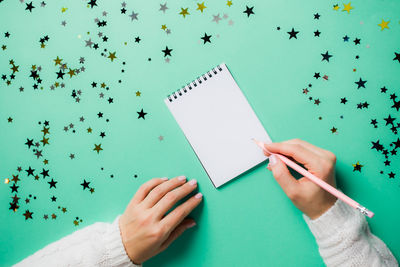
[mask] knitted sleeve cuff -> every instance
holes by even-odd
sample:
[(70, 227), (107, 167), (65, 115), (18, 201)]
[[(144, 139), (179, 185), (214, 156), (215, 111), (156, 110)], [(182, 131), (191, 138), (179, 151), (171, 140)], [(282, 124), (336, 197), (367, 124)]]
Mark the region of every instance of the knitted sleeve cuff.
[[(363, 216), (354, 209), (346, 204), (342, 200), (338, 199), (333, 206), (329, 208), (326, 212), (319, 217), (313, 220), (307, 216), (303, 214), (304, 219), (311, 231), (317, 240), (326, 238), (331, 236), (339, 231), (344, 228), (346, 224), (350, 222), (353, 224), (361, 224), (363, 218), (357, 218)], [(352, 226), (355, 227), (355, 225)]]
[(128, 256), (123, 245), (119, 225), (119, 215), (110, 226), (108, 230), (105, 234), (105, 241), (107, 256), (107, 266), (126, 267), (139, 267), (142, 265), (137, 265), (132, 262)]

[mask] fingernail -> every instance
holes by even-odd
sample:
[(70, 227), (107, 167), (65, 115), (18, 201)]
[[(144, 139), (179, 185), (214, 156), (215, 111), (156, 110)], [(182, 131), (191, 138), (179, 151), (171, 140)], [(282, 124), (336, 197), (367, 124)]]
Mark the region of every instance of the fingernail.
[(196, 224), (197, 223), (193, 222), (187, 225), (187, 229), (194, 227)]
[(186, 177), (184, 176), (180, 176), (179, 175), (178, 180), (182, 181), (186, 180)]
[(169, 179), (166, 177), (162, 177), (161, 180), (167, 181)]
[(268, 166), (272, 167), (273, 166), (277, 163), (277, 160), (275, 155), (271, 155), (269, 158), (269, 162)]
[(195, 196), (195, 198), (199, 199), (202, 198), (203, 194), (201, 193), (197, 193)]
[(198, 182), (194, 179), (190, 181), (189, 183), (190, 185), (194, 185)]
[(268, 149), (268, 145), (270, 144), (266, 143), (264, 145), (264, 154), (268, 157), (272, 154)]
[(264, 143), (264, 148), (267, 149), (268, 149), (268, 146), (272, 143)]

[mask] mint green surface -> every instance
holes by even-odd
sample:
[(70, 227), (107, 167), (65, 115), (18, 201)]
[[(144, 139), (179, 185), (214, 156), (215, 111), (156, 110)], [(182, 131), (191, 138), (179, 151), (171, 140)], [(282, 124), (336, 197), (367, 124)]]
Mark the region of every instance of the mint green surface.
[[(382, 154), (370, 149), (372, 141), (379, 139), (387, 145), (397, 137), (384, 126), (383, 118), (390, 114), (398, 119), (400, 114), (390, 107), (389, 93), (400, 92), (400, 64), (393, 60), (395, 51), (400, 53), (400, 5), (398, 1), (353, 1), (350, 14), (342, 11), (344, 2), (324, 1), (234, 1), (230, 8), (225, 1), (205, 1), (206, 9), (200, 14), (195, 1), (167, 1), (169, 8), (165, 14), (159, 11), (159, 1), (127, 2), (127, 15), (120, 15), (121, 2), (98, 0), (98, 7), (91, 9), (86, 7), (85, 1), (50, 1), (41, 9), (39, 0), (32, 3), (37, 7), (30, 13), (25, 9), (25, 3), (7, 0), (0, 3), (0, 45), (7, 44), (7, 50), (0, 50), (0, 74), (11, 74), (9, 60), (20, 66), (15, 79), (9, 87), (0, 79), (0, 266), (8, 266), (21, 260), (44, 246), (97, 221), (111, 222), (125, 207), (139, 186), (153, 177), (185, 175), (198, 181), (205, 200), (193, 215), (199, 225), (187, 232), (167, 250), (148, 262), (146, 266), (323, 266), (315, 241), (298, 211), (282, 191), (264, 164), (218, 189), (214, 188), (174, 119), (163, 102), (166, 96), (194, 78), (220, 63), (225, 62), (274, 142), (298, 137), (337, 154), (337, 183), (344, 192), (376, 213), (375, 219), (368, 219), (372, 231), (384, 241), (396, 256), (400, 258), (399, 159), (391, 156), (391, 167), (384, 167)], [(80, 67), (79, 57), (85, 57), (85, 71), (71, 79), (65, 74), (65, 88), (48, 89), (56, 80), (54, 60), (58, 56), (74, 68)], [(27, 138), (42, 139), (40, 121), (50, 120), (50, 145), (44, 147), (44, 156), (38, 160), (25, 144)], [(4, 179), (16, 174), (18, 165), (22, 167), (19, 184), (20, 208), (15, 213), (8, 209), (11, 195), (10, 184), (4, 184)], [(39, 174), (43, 168), (50, 169), (50, 177), (57, 181), (57, 188), (49, 189), (49, 177), (36, 181), (25, 172), (29, 165)], [(30, 69), (35, 64), (42, 67), (43, 90), (33, 90)], [(99, 30), (110, 38), (96, 51), (85, 46), (84, 40), (96, 38)], [(114, 98), (113, 105), (99, 98), (100, 89), (89, 86), (93, 82), (105, 82), (110, 88), (105, 94)], [(321, 100), (319, 107), (309, 101), (302, 91), (311, 82), (312, 96)], [(101, 12), (107, 10), (107, 26), (99, 29), (94, 23), (95, 18), (103, 19)], [(99, 55), (104, 47), (117, 54), (114, 62)], [(167, 46), (173, 49), (170, 63), (165, 62), (161, 50)], [(89, 180), (95, 189), (93, 194), (82, 190), (82, 179)], [(77, 104), (70, 95), (73, 89), (82, 90), (81, 102)], [(366, 88), (357, 89), (354, 83), (361, 77), (367, 81)], [(217, 13), (230, 16), (217, 24), (211, 20)], [(299, 32), (298, 38), (289, 40), (287, 32), (293, 27)], [(243, 13), (246, 5), (254, 7), (255, 15), (248, 17)], [(330, 77), (328, 81), (313, 79), (314, 71)], [(371, 104), (368, 109), (357, 110), (356, 103), (366, 101)], [(137, 112), (143, 108), (148, 113), (145, 120), (137, 120)], [(353, 171), (352, 165), (358, 161), (364, 166), (361, 173)], [(321, 53), (334, 54), (329, 63), (321, 61)], [(212, 35), (211, 42), (204, 45), (201, 39), (205, 32)], [(50, 38), (43, 50), (38, 40), (48, 34)], [(132, 10), (139, 13), (139, 20), (132, 22), (128, 16)], [(25, 221), (23, 214), (26, 209), (33, 211), (33, 219)], [(376, 25), (390, 19), (389, 29), (382, 30)], [(63, 126), (75, 124), (76, 133), (63, 131)], [(184, 19), (179, 13), (181, 8), (189, 7), (189, 15)], [(43, 214), (57, 214), (57, 220), (43, 220)], [(369, 124), (372, 117), (380, 120), (376, 130)], [(104, 150), (97, 154), (92, 147), (100, 142)], [(160, 28), (165, 23), (172, 32), (169, 36)], [(38, 197), (27, 204), (23, 201), (30, 194)], [(340, 105), (340, 96), (349, 98), (349, 104)], [(72, 224), (76, 216), (84, 221), (77, 227)], [(390, 89), (386, 95), (379, 93), (382, 85)], [(388, 179), (387, 173), (391, 170), (396, 173), (395, 179)], [(352, 42), (355, 37), (361, 38), (361, 45), (357, 46)], [(316, 29), (322, 32), (320, 39), (312, 35)], [(338, 134), (331, 134), (330, 128), (338, 127)], [(322, 17), (315, 21), (312, 15), (318, 12)], [(139, 45), (133, 42), (137, 35), (142, 39)], [(339, 4), (340, 11), (333, 11), (333, 4)], [(96, 118), (99, 111), (104, 113), (104, 119)], [(12, 33), (9, 39), (3, 38), (6, 31)], [(342, 37), (350, 36), (349, 43), (344, 43)], [(51, 195), (57, 196), (57, 202), (50, 202)], [(64, 215), (57, 206), (68, 208)], [(107, 136), (103, 139), (98, 136), (104, 130)], [(17, 88), (21, 86), (26, 88), (21, 94)], [(143, 94), (139, 98), (135, 94), (137, 89)], [(85, 122), (79, 122), (79, 116), (85, 116)], [(88, 126), (94, 129), (92, 134), (87, 133)], [(43, 165), (44, 157), (50, 161), (48, 165)], [(68, 158), (70, 153), (75, 153), (75, 159)], [(66, 27), (60, 26), (63, 20), (67, 21)], [(61, 14), (62, 6), (69, 9)], [(8, 117), (14, 118), (12, 123), (7, 122)], [(228, 19), (235, 23), (229, 27)]]

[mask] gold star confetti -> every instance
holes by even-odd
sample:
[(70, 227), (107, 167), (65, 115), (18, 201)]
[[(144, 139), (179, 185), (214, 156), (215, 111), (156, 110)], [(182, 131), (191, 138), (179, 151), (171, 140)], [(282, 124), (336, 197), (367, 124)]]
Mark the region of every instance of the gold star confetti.
[(76, 75), (75, 70), (69, 69), (68, 75), (69, 73), (70, 77), (71, 79), (72, 77), (72, 76)]
[(232, 5), (232, 1), (230, 0), (228, 0), (226, 5), (230, 7)]
[(55, 65), (61, 65), (62, 59), (60, 59), (57, 55), (57, 58), (53, 60), (55, 63)]
[(203, 14), (203, 10), (207, 7), (204, 5), (204, 2), (200, 3), (197, 3), (198, 6), (196, 10), (200, 10)]
[(109, 54), (108, 58), (110, 58), (113, 63), (113, 60), (117, 58), (115, 54), (117, 53), (115, 52), (111, 53), (110, 51)]
[(333, 7), (334, 10), (337, 11), (338, 11), (340, 7), (339, 6), (338, 4), (335, 4)]
[(379, 24), (377, 25), (381, 27), (381, 31), (382, 31), (386, 28), (387, 29), (389, 29), (388, 24), (391, 22), (389, 21), (384, 21), (382, 18), (382, 22)]
[(66, 12), (68, 8), (62, 7), (61, 10), (62, 13)]
[(166, 30), (167, 28), (167, 26), (165, 24), (161, 26), (161, 28), (162, 30)]
[(178, 14), (181, 14), (185, 19), (186, 15), (190, 15), (188, 11), (188, 8), (183, 9), (185, 8), (181, 8), (181, 12)]
[(342, 11), (348, 11), (346, 12), (350, 13), (350, 10), (354, 8), (351, 6), (351, 2), (347, 3), (349, 4), (344, 4), (343, 3), (344, 7)]
[(100, 151), (104, 149), (101, 148), (101, 144), (97, 145), (95, 143), (95, 148), (93, 150), (97, 152), (99, 154)]
[(49, 144), (48, 140), (50, 139), (48, 138), (42, 137), (44, 138), (40, 141), (44, 144), (42, 145), (45, 146), (47, 144)]
[(141, 96), (141, 92), (139, 91), (137, 91), (136, 94), (136, 96)]
[(13, 72), (14, 73), (19, 71), (18, 68), (20, 67), (13, 64), (14, 65), (10, 68)]
[(49, 134), (50, 134), (49, 129), (50, 128), (42, 127), (44, 128), (40, 131), (43, 132), (44, 135)]

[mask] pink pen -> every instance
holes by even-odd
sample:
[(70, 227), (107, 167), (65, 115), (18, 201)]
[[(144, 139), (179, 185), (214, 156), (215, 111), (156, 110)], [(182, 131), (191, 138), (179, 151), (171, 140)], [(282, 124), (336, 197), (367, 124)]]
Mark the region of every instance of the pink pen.
[(280, 154), (272, 153), (265, 148), (265, 144), (257, 140), (253, 139), (254, 142), (267, 153), (275, 155), (287, 165), (322, 188), (347, 204), (352, 207), (358, 210), (363, 214), (371, 218), (374, 216), (374, 213), (347, 196), (340, 191), (335, 188), (316, 176), (312, 174), (297, 164), (286, 157)]

